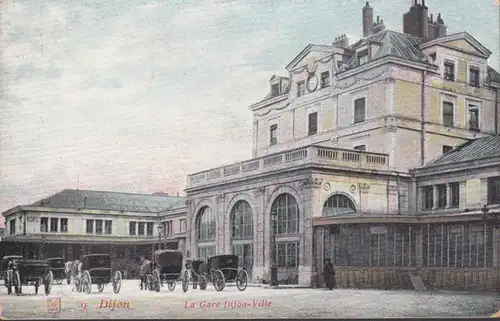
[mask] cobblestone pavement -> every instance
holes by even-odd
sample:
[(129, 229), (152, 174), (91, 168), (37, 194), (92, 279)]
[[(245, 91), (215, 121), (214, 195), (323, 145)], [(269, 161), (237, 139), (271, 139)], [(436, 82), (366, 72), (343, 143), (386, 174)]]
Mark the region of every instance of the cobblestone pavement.
[[(187, 318), (214, 318), (218, 317), (233, 318), (275, 318), (294, 317), (298, 318), (319, 317), (363, 317), (368, 318), (391, 317), (448, 317), (489, 316), (497, 311), (497, 296), (492, 294), (450, 293), (420, 293), (409, 291), (389, 291), (342, 289), (327, 291), (319, 289), (265, 289), (257, 287), (249, 287), (242, 293), (233, 286), (228, 286), (221, 292), (217, 292), (211, 287), (204, 291), (190, 289), (186, 294), (182, 290), (179, 283), (172, 293), (164, 286), (159, 293), (154, 292), (138, 291), (138, 281), (127, 280), (123, 282), (122, 288), (119, 294), (114, 294), (111, 285), (107, 285), (102, 293), (98, 293), (95, 284), (91, 294), (75, 293), (66, 285), (53, 285), (51, 296), (34, 295), (34, 287), (24, 287), (22, 296), (8, 295), (4, 287), (0, 287), (0, 304), (3, 309), (3, 316), (8, 319), (31, 318)], [(57, 303), (58, 298), (61, 303), (61, 311), (49, 312), (49, 301)], [(114, 308), (110, 307), (109, 300), (116, 300)]]

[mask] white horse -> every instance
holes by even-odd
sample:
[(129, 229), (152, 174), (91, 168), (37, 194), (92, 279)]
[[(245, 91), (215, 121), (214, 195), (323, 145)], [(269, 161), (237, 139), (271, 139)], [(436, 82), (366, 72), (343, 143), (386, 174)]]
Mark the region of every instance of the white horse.
[(65, 270), (66, 274), (68, 277), (68, 284), (73, 284), (72, 289), (70, 290), (74, 291), (75, 289), (75, 280), (80, 276), (82, 263), (78, 260), (73, 260), (75, 261), (70, 261), (66, 262), (65, 266)]

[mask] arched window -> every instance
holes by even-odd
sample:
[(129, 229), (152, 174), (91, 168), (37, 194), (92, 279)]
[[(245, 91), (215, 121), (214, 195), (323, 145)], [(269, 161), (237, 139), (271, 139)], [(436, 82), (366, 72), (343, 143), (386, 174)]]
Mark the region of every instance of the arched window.
[(243, 200), (238, 200), (231, 210), (232, 228), (232, 237), (237, 239), (252, 238), (253, 236), (253, 217), (251, 208), (249, 203)]
[(199, 210), (196, 221), (196, 241), (201, 242), (214, 241), (216, 233), (216, 224), (215, 217), (212, 212), (212, 210), (208, 205)]
[(274, 201), (271, 208), (271, 215), (276, 215), (277, 223), (277, 227), (276, 234), (284, 234), (299, 233), (299, 212), (298, 205), (295, 198), (291, 195), (287, 193), (278, 196)]
[(332, 216), (336, 215), (356, 212), (355, 206), (352, 200), (348, 197), (344, 195), (340, 194), (335, 194), (328, 198), (324, 205), (322, 216)]

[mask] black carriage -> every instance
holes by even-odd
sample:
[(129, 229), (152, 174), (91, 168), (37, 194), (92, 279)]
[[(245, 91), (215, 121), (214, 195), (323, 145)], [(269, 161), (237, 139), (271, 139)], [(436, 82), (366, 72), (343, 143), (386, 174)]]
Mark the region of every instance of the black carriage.
[(194, 289), (197, 289), (198, 285), (201, 290), (206, 290), (207, 286), (207, 276), (209, 272), (206, 268), (208, 262), (201, 260), (192, 260), (186, 263), (186, 269), (183, 275), (183, 286), (186, 282), (188, 285), (191, 280)]
[(9, 264), (11, 261), (22, 260), (24, 256), (18, 255), (11, 255), (7, 256), (4, 256), (0, 265), (0, 272), (4, 281), (4, 284), (7, 289), (8, 293), (11, 294), (12, 290), (13, 274), (11, 269), (9, 272)]
[(54, 280), (56, 284), (62, 284), (63, 280), (67, 279), (65, 259), (60, 257), (56, 258), (51, 258), (47, 259), (51, 268), (51, 270), (53, 274)]
[(16, 294), (17, 295), (21, 295), (23, 286), (35, 286), (35, 294), (38, 294), (39, 287), (43, 284), (45, 294), (49, 295), (51, 291), (53, 279), (53, 276), (49, 262), (45, 260), (30, 260), (17, 257), (18, 258), (8, 260), (6, 274), (6, 278), (7, 282), (5, 284), (8, 290), (8, 294), (12, 294), (12, 286)]
[(92, 284), (96, 284), (99, 292), (103, 292), (104, 286), (111, 282), (112, 284), (114, 293), (119, 293), (121, 288), (122, 278), (121, 272), (118, 270), (113, 273), (111, 267), (111, 259), (109, 254), (90, 254), (82, 256), (81, 265), (81, 273), (79, 273), (75, 280), (77, 291), (82, 292), (91, 293)]
[(205, 269), (205, 273), (207, 274), (217, 291), (221, 291), (225, 288), (226, 282), (236, 282), (237, 289), (243, 292), (246, 288), (248, 283), (248, 275), (245, 269), (238, 267), (238, 255), (216, 255), (208, 258)]
[[(175, 289), (177, 281), (182, 274), (183, 262), (183, 255), (181, 251), (173, 250), (158, 250), (153, 253), (152, 262), (152, 269), (151, 282), (149, 286), (150, 290), (153, 290), (159, 292), (163, 281), (167, 282), (168, 288), (171, 292)], [(187, 289), (183, 281), (183, 289), (186, 293)]]

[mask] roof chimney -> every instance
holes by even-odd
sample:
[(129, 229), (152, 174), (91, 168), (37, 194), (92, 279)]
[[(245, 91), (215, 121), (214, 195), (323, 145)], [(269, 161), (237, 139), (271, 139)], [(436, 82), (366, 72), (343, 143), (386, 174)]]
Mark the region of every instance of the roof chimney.
[(363, 37), (367, 37), (371, 35), (372, 34), (373, 18), (373, 9), (369, 4), (369, 2), (366, 2), (366, 3), (362, 10), (363, 28)]

